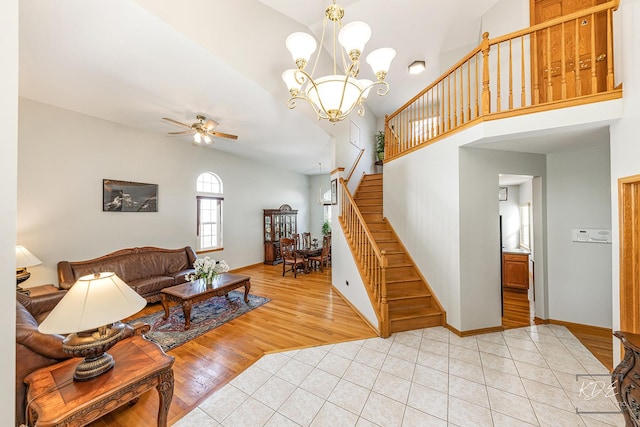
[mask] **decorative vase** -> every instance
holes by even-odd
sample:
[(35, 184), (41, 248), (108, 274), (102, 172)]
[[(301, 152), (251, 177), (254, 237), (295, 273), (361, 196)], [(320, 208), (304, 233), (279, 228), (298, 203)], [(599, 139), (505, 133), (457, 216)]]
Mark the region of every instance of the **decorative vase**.
[(378, 160), (382, 161), (383, 159), (384, 161), (384, 153), (382, 150), (381, 152), (377, 152), (377, 156)]
[(207, 276), (205, 279), (206, 286), (207, 284), (208, 286), (212, 285), (213, 281), (213, 280), (215, 276), (210, 276), (212, 277)]

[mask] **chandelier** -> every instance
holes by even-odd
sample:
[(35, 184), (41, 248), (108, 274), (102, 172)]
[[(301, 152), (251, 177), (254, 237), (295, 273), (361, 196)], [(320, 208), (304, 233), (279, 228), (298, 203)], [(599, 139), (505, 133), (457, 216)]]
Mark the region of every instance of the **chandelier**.
[[(364, 116), (364, 102), (373, 86), (379, 86), (377, 92), (380, 97), (388, 94), (389, 86), (385, 79), (391, 63), (396, 53), (393, 48), (381, 48), (373, 51), (366, 57), (366, 61), (371, 67), (376, 77), (376, 81), (365, 79), (358, 79), (360, 68), (359, 60), (365, 46), (371, 35), (371, 29), (365, 22), (357, 21), (342, 26), (342, 20), (345, 10), (334, 2), (327, 7), (323, 21), (322, 35), (318, 52), (311, 73), (306, 72), (305, 68), (311, 56), (317, 48), (316, 40), (309, 34), (301, 32), (292, 33), (285, 41), (298, 69), (288, 69), (282, 74), (282, 78), (287, 86), (291, 96), (288, 101), (288, 108), (293, 109), (296, 105), (296, 100), (301, 99), (310, 103), (319, 119), (326, 119), (334, 123), (342, 120), (358, 105), (358, 115)], [(333, 45), (333, 74), (314, 78), (315, 69), (318, 63), (329, 21), (332, 21)], [(343, 74), (338, 74), (338, 50), (343, 66)], [(337, 42), (345, 49), (338, 49)]]

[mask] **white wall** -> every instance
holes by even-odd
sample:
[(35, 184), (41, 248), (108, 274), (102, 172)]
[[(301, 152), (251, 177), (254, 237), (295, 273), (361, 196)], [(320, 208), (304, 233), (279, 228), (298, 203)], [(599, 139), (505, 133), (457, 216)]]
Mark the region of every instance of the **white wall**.
[(511, 186), (506, 186), (507, 190), (507, 200), (503, 201), (499, 201), (499, 215), (502, 216), (502, 247), (506, 249), (511, 249), (518, 248), (520, 244), (519, 234), (520, 230), (520, 220), (519, 201), (520, 197), (519, 186), (513, 185)]
[[(19, 123), (20, 137), (18, 173), (18, 241), (43, 261), (43, 265), (30, 268), (33, 277), (24, 283), (26, 287), (57, 282), (56, 263), (62, 260), (85, 260), (123, 248), (137, 246), (181, 247), (196, 244), (195, 180), (202, 171), (212, 171), (222, 179), (224, 187), (224, 250), (210, 254), (217, 259), (225, 259), (233, 269), (263, 261), (262, 209), (288, 204), (298, 211), (298, 227), (302, 232), (309, 229), (309, 181), (307, 176), (279, 170), (205, 147), (195, 146), (188, 141), (150, 133), (21, 98)], [(102, 182), (104, 178), (158, 184), (158, 213), (102, 212)]]
[(525, 28), (530, 26), (529, 4), (529, 0), (500, 0), (488, 11), (482, 17), (481, 29), (478, 41), (480, 43), (482, 33), (489, 32), (490, 39), (511, 33)]
[(552, 153), (547, 156), (547, 175), (548, 267), (549, 317), (553, 319), (611, 328), (611, 244), (600, 244), (578, 243), (571, 241), (571, 230), (575, 228), (611, 228), (609, 144), (606, 140), (593, 146)]
[[(640, 174), (640, 144), (638, 144), (638, 123), (640, 123), (640, 54), (640, 28), (637, 24), (640, 20), (640, 0), (622, 0), (617, 13), (614, 16), (617, 31), (616, 48), (616, 72), (618, 76), (624, 76), (624, 113), (623, 118), (611, 126), (610, 140), (611, 158), (611, 179), (610, 183), (611, 197), (612, 241), (612, 316), (613, 330), (618, 330), (620, 326), (619, 285), (619, 267), (620, 257), (619, 250), (618, 197), (618, 179)], [(614, 361), (620, 360), (620, 347), (617, 343), (613, 346), (614, 352)]]
[(18, 106), (18, 0), (10, 0), (0, 3), (0, 55), (2, 62), (0, 69), (0, 149), (0, 175), (3, 184), (0, 188), (0, 198), (3, 202), (0, 206), (0, 279), (3, 284), (0, 290), (0, 345), (2, 349), (0, 356), (0, 397), (0, 413), (5, 425), (13, 424), (15, 416), (15, 319), (14, 302), (16, 225), (17, 207), (16, 203), (17, 191)]
[[(321, 244), (322, 238), (321, 230), (324, 219), (324, 206), (318, 203), (317, 199), (321, 197), (320, 192), (320, 185), (324, 194), (330, 189), (330, 174), (324, 173), (321, 175), (314, 175), (309, 177), (309, 227), (303, 230), (300, 227), (299, 232), (309, 231), (313, 237), (318, 238)], [(323, 172), (325, 172), (324, 165), (323, 166)]]
[(400, 238), (447, 312), (447, 322), (457, 328), (461, 328), (460, 295), (459, 224), (459, 203), (458, 150), (455, 135), (446, 140), (433, 144), (384, 165), (384, 212)]

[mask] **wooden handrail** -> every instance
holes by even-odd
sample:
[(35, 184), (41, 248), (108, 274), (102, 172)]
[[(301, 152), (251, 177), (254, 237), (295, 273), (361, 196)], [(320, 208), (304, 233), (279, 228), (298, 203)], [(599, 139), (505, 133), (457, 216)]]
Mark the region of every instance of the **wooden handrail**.
[(352, 166), (349, 173), (344, 181), (348, 183), (351, 177), (355, 170), (357, 165), (359, 162), (361, 158), (364, 153), (365, 149), (363, 148), (361, 148), (359, 153)]
[[(502, 118), (508, 112), (510, 116), (617, 98), (621, 96), (621, 89), (614, 89), (613, 50), (613, 12), (619, 7), (619, 0), (607, 2), (491, 39), (488, 33), (484, 33), (480, 44), (451, 67), (436, 80), (385, 119), (385, 163), (428, 144), (435, 140), (469, 125), (494, 118)], [(567, 52), (565, 40), (567, 30), (572, 29), (574, 41), (572, 50)], [(601, 30), (606, 40), (597, 47), (596, 25), (602, 25)], [(552, 37), (558, 37), (559, 48), (552, 63)], [(591, 25), (589, 34), (579, 30), (584, 16)], [(598, 63), (607, 59), (604, 65)], [(580, 46), (587, 47), (582, 52)]]

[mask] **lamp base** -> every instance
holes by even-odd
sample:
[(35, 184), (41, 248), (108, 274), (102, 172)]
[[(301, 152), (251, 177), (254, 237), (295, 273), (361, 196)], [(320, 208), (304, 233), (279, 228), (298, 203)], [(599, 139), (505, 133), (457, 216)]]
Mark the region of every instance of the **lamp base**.
[(62, 349), (67, 353), (77, 357), (82, 357), (86, 358), (76, 367), (74, 374), (74, 381), (88, 381), (108, 371), (114, 367), (115, 363), (113, 357), (105, 352), (119, 341), (124, 335), (125, 327), (123, 323), (115, 323), (109, 327), (104, 326), (92, 331), (88, 331), (70, 334), (64, 339)]
[(26, 268), (19, 268), (17, 269), (16, 270), (16, 275), (17, 285), (27, 280), (30, 276), (30, 272), (28, 272)]
[(76, 368), (73, 377), (75, 381), (88, 381), (108, 371), (114, 367), (115, 362), (112, 356), (105, 352), (98, 356), (90, 358), (88, 357), (83, 360)]

